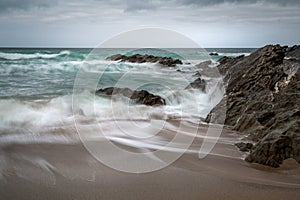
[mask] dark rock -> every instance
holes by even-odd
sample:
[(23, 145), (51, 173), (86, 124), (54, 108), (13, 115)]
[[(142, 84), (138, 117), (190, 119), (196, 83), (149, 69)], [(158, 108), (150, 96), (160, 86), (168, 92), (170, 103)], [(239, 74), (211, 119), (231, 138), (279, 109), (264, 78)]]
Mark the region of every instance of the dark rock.
[(225, 75), (225, 74), (229, 68), (237, 63), (244, 58), (244, 55), (240, 55), (242, 56), (239, 56), (235, 58), (230, 58), (226, 56), (223, 57), (218, 60), (218, 61), (220, 64), (218, 67), (218, 69), (220, 73), (220, 74)]
[(213, 56), (218, 56), (219, 54), (215, 52), (212, 52), (208, 55)]
[(99, 95), (106, 95), (110, 96), (119, 94), (129, 98), (133, 100), (135, 103), (142, 104), (150, 106), (158, 106), (165, 105), (165, 99), (157, 95), (152, 94), (145, 90), (135, 91), (130, 90), (132, 89), (126, 88), (108, 87), (109, 88), (100, 89), (96, 91), (96, 94)]
[(175, 66), (177, 64), (182, 64), (182, 61), (178, 59), (174, 59), (169, 57), (163, 57), (159, 59), (159, 57), (157, 57), (159, 61), (158, 62), (159, 64), (167, 66)]
[(206, 87), (206, 81), (204, 79), (198, 78), (197, 79), (188, 85), (185, 89), (200, 89), (201, 91), (205, 91)]
[(233, 129), (237, 131), (244, 132), (250, 130), (248, 131), (253, 131), (255, 126), (255, 130), (256, 129), (261, 127), (261, 125), (258, 121), (255, 116), (256, 115), (252, 113), (250, 114), (245, 114), (240, 117), (235, 124), (233, 128)]
[[(260, 104), (256, 105), (257, 110), (253, 110), (253, 107), (246, 106), (250, 103), (253, 104), (254, 100), (261, 102), (265, 102), (271, 94), (276, 84), (282, 77), (286, 76), (281, 66), (284, 55), (284, 50), (277, 46), (267, 46), (267, 47), (260, 49), (247, 57), (239, 58), (225, 58), (228, 62), (223, 61), (218, 67), (222, 71), (225, 76), (224, 79), (228, 85), (226, 89), (227, 115), (225, 124), (234, 126), (242, 114), (249, 109), (251, 109), (251, 113), (261, 110)], [(281, 53), (274, 53), (276, 49)], [(281, 63), (277, 60), (281, 59)], [(215, 109), (219, 109), (217, 105)], [(241, 92), (243, 96), (239, 95)]]
[(235, 146), (238, 147), (240, 151), (246, 152), (250, 151), (253, 147), (253, 144), (252, 143), (248, 143), (240, 142), (241, 143), (236, 143)]
[(119, 54), (115, 54), (117, 55), (113, 55), (105, 59), (109, 60), (118, 61), (116, 60), (121, 60), (125, 59), (126, 56)]
[(288, 48), (287, 47), (286, 57), (290, 59), (293, 59), (300, 60), (300, 45), (295, 45), (295, 46)]
[(233, 58), (230, 58), (226, 56), (221, 57), (218, 61), (220, 64), (224, 64), (230, 62), (228, 61), (233, 60)]
[(181, 60), (169, 57), (162, 57), (150, 55), (144, 54), (146, 55), (136, 54), (129, 56), (127, 56), (119, 54), (115, 54), (117, 55), (113, 55), (106, 58), (106, 60), (119, 61), (123, 62), (142, 63), (148, 62), (151, 63), (158, 63), (165, 66), (174, 66), (177, 64), (183, 64)]
[(284, 131), (274, 131), (267, 135), (254, 146), (251, 153), (246, 159), (249, 162), (254, 162), (274, 167), (278, 167), (284, 160), (290, 158), (294, 158), (299, 164), (300, 160), (300, 136), (295, 131), (299, 132), (300, 128), (300, 121), (292, 123), (294, 127), (290, 127)]
[[(218, 68), (220, 73), (224, 75), (224, 80), (227, 86), (225, 95), (220, 103), (210, 112), (205, 121), (213, 123), (223, 123), (219, 116), (222, 116), (222, 112), (226, 111), (225, 125), (248, 136), (248, 138), (257, 143), (250, 153), (246, 160), (250, 162), (255, 162), (275, 167), (279, 166), (283, 160), (291, 157), (300, 162), (300, 125), (300, 74), (299, 70), (300, 63), (297, 59), (299, 52), (299, 46), (289, 48), (276, 45), (269, 45), (259, 49), (247, 57), (242, 56), (235, 58), (224, 57), (220, 59)], [(293, 59), (285, 59), (285, 57), (293, 57)]]
[(202, 77), (202, 75), (199, 71), (197, 72), (192, 76), (197, 77)]

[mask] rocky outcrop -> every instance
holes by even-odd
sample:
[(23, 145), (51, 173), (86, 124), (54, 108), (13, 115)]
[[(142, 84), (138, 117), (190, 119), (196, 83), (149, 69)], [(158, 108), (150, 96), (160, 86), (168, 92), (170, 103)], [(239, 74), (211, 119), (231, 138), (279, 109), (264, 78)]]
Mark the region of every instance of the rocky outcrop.
[(115, 95), (122, 95), (129, 98), (138, 104), (143, 104), (149, 106), (158, 106), (165, 105), (165, 99), (157, 95), (152, 94), (145, 90), (135, 91), (132, 90), (128, 88), (123, 88), (111, 87), (107, 87), (109, 88), (100, 89), (96, 91), (96, 94), (99, 95), (106, 95), (110, 96)]
[(235, 58), (232, 58), (225, 56), (219, 59), (218, 62), (221, 64), (218, 67), (219, 72), (220, 74), (225, 75), (225, 74), (228, 70), (232, 66), (236, 64), (244, 58), (244, 55), (242, 55)]
[(287, 158), (293, 158), (300, 163), (300, 73), (299, 69), (300, 63), (298, 59), (300, 56), (300, 45), (290, 48), (277, 45), (269, 45), (257, 50), (247, 57), (229, 58), (225, 57), (220, 59), (218, 68), (220, 73), (224, 75), (224, 80), (227, 84), (226, 93), (221, 102), (210, 112), (205, 121), (216, 123), (222, 123), (218, 116), (222, 116), (220, 112), (224, 110), (224, 106), (226, 106), (226, 112), (225, 125), (243, 134), (249, 139), (257, 143), (251, 150), (250, 154), (246, 159), (247, 161), (277, 167)]
[(270, 133), (266, 135), (263, 139), (258, 142), (252, 150), (250, 154), (245, 160), (249, 162), (254, 162), (275, 167), (279, 167), (283, 160), (290, 158), (294, 158), (299, 164), (300, 160), (300, 138), (299, 134), (300, 126), (299, 120), (298, 123), (294, 121), (289, 127), (284, 127), (288, 130), (282, 132), (282, 130), (274, 130)]
[(181, 60), (172, 58), (170, 57), (162, 57), (150, 55), (144, 54), (146, 55), (136, 54), (129, 56), (118, 54), (105, 58), (107, 59), (105, 60), (119, 61), (124, 62), (139, 63), (143, 63), (147, 62), (152, 63), (158, 63), (162, 65), (172, 67), (177, 65), (178, 64), (183, 64)]
[(298, 60), (300, 60), (300, 47), (299, 45), (295, 45), (295, 46), (290, 47), (287, 49), (286, 58), (290, 58)]
[(205, 92), (206, 86), (206, 81), (204, 79), (198, 78), (197, 79), (188, 85), (185, 89), (199, 89), (203, 92)]
[(218, 56), (219, 54), (215, 52), (212, 52), (208, 54), (211, 56)]

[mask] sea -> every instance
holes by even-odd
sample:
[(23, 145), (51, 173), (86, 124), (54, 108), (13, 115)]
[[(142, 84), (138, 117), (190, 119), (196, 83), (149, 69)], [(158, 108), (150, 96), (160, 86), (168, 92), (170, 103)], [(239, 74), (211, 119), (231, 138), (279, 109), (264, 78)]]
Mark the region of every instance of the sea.
[[(69, 139), (65, 136), (59, 139), (57, 132), (61, 132), (64, 127), (71, 127), (74, 123), (74, 115), (81, 118), (75, 122), (85, 124), (93, 124), (100, 121), (119, 120), (133, 120), (170, 119), (179, 118), (183, 119), (194, 118), (203, 119), (215, 105), (219, 102), (223, 95), (222, 90), (218, 90), (218, 84), (223, 80), (210, 77), (201, 77), (207, 80), (208, 86), (205, 91), (184, 89), (196, 79), (195, 74), (199, 69), (195, 66), (203, 61), (210, 60), (216, 65), (219, 58), (224, 56), (233, 57), (241, 55), (248, 55), (256, 49), (250, 48), (216, 48), (204, 49), (206, 53), (203, 57), (203, 50), (193, 49), (170, 49), (166, 50), (156, 49), (100, 49), (78, 48), (1, 48), (0, 53), (0, 144), (19, 142), (33, 142), (39, 140), (46, 142), (56, 141), (65, 142)], [(118, 95), (111, 97), (94, 95), (97, 89), (104, 88), (112, 86), (124, 88), (126, 87), (135, 90), (146, 90), (154, 94), (162, 96), (166, 99), (166, 105), (155, 107), (136, 104), (124, 96)], [(154, 63), (131, 63), (106, 60), (106, 57), (119, 53), (130, 55), (136, 53), (170, 57), (182, 59), (184, 64), (171, 67), (167, 67)], [(43, 137), (43, 132), (49, 129), (47, 136)], [(213, 52), (219, 55), (208, 56)]]

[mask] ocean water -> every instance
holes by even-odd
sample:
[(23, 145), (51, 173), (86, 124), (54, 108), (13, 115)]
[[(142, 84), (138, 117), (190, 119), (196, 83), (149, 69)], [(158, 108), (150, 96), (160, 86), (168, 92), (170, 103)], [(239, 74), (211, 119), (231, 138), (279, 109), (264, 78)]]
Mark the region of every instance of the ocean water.
[[(207, 49), (207, 52), (216, 52), (220, 55), (211, 57), (196, 49), (178, 49), (174, 50), (142, 49), (137, 50), (127, 49), (11, 49), (0, 49), (0, 142), (21, 140), (21, 134), (27, 134), (23, 140), (29, 141), (46, 129), (61, 128), (74, 125), (74, 116), (80, 116), (82, 124), (91, 123), (91, 124), (106, 120), (139, 120), (187, 118), (204, 118), (223, 96), (218, 87), (218, 83), (223, 80), (204, 76), (208, 83), (206, 93), (198, 90), (183, 90), (189, 83), (196, 79), (193, 75), (198, 71), (195, 65), (209, 59), (216, 61), (223, 56), (235, 57), (242, 54), (247, 55), (255, 49)], [(96, 88), (104, 88), (110, 86), (127, 87), (133, 89), (145, 89), (152, 93), (160, 95), (166, 99), (167, 105), (159, 107), (152, 107), (134, 104), (124, 97), (118, 95), (111, 98), (93, 95)], [(172, 67), (163, 67), (154, 63), (123, 63), (105, 60), (106, 57), (118, 53), (123, 53), (128, 55), (136, 53), (146, 53), (161, 56), (168, 56), (182, 59), (185, 64)], [(76, 106), (74, 106), (74, 86), (79, 84), (83, 84), (80, 91), (76, 91)], [(46, 140), (55, 139), (55, 134)], [(85, 77), (78, 77), (79, 71)]]

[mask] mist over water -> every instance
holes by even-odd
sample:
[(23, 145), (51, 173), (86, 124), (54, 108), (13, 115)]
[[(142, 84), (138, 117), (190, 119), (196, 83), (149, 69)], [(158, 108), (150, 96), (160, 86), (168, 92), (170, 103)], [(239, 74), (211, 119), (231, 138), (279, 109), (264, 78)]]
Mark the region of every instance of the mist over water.
[[(183, 59), (184, 63), (175, 67), (163, 67), (154, 63), (128, 63), (109, 61), (105, 60), (106, 57), (117, 53), (134, 54), (136, 50), (120, 49), (102, 49), (91, 55), (86, 59), (92, 49), (0, 49), (0, 131), (2, 135), (24, 130), (36, 131), (51, 127), (70, 126), (74, 123), (73, 118), (74, 113), (81, 116), (83, 122), (93, 122), (112, 119), (125, 120), (149, 120), (153, 118), (162, 119), (185, 118), (193, 117), (204, 118), (221, 97), (221, 92), (216, 90), (217, 81), (206, 77), (209, 83), (206, 93), (190, 90), (183, 90), (189, 83), (197, 78), (192, 76), (196, 71), (195, 65), (207, 59), (207, 57), (203, 57), (194, 49), (176, 49), (189, 60), (185, 60), (170, 50), (166, 51), (151, 49), (140, 49), (138, 53), (160, 56), (166, 56)], [(163, 107), (151, 107), (133, 104), (127, 98), (120, 96), (114, 96), (113, 100), (104, 96), (96, 96), (88, 89), (81, 92), (80, 110), (72, 110), (72, 97), (74, 80), (79, 69), (89, 73), (103, 73), (96, 88), (103, 88), (112, 86), (125, 87), (140, 90), (144, 89), (165, 98), (167, 105)], [(221, 55), (234, 56), (249, 53), (252, 49), (232, 49), (230, 54), (225, 48), (223, 53), (220, 49), (210, 49), (211, 52), (217, 51)], [(132, 88), (136, 85), (140, 85), (140, 88)], [(212, 59), (217, 59), (221, 56), (216, 56)], [(119, 79), (126, 75), (126, 79)]]

